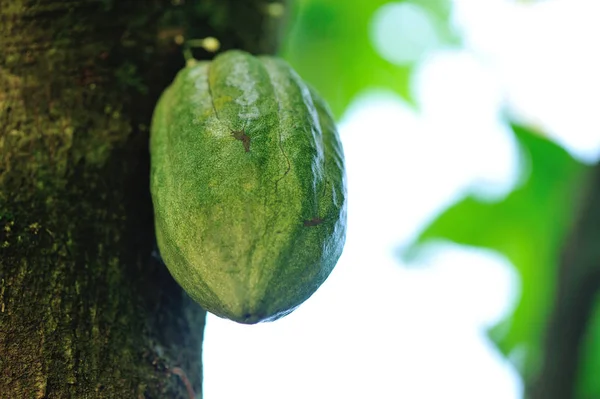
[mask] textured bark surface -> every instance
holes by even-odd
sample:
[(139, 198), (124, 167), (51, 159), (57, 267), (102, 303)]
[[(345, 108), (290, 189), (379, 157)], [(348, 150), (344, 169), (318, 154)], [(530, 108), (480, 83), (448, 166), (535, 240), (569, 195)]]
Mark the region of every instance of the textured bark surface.
[[(189, 398), (180, 370), (185, 372), (197, 393), (201, 391), (201, 346), (205, 313), (184, 294), (152, 252), (155, 246), (149, 186), (148, 127), (156, 99), (183, 64), (181, 49), (174, 41), (176, 35), (199, 38), (215, 35), (225, 48), (239, 48), (255, 53), (273, 53), (277, 46), (282, 18), (269, 14), (265, 2), (254, 0), (141, 1), (129, 0), (0, 0), (0, 398)], [(195, 56), (205, 58), (211, 55), (198, 51)]]

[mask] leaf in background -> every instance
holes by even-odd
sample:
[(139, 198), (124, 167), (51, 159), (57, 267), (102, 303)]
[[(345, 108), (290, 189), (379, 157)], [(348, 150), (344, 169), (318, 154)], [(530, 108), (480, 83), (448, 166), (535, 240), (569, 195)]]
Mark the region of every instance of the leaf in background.
[(580, 368), (578, 374), (577, 389), (577, 393), (576, 397), (581, 399), (600, 398), (600, 379), (599, 375), (600, 371), (600, 295), (596, 302), (595, 310), (592, 314), (586, 330), (586, 335), (580, 347), (581, 357)]
[[(401, 1), (391, 2), (384, 0), (306, 0), (297, 2), (292, 28), (284, 42), (286, 46), (282, 54), (306, 81), (313, 85), (329, 104), (336, 117), (341, 115), (355, 95), (367, 88), (378, 88), (386, 90), (392, 90), (409, 100), (409, 76), (412, 65), (398, 66), (386, 60), (379, 55), (372, 42), (371, 33), (373, 15), (382, 5), (407, 3)], [(414, 6), (424, 10), (434, 21), (441, 40), (449, 30), (444, 28), (447, 19), (442, 17), (449, 13), (447, 0), (415, 1)]]
[(447, 239), (461, 244), (492, 249), (504, 254), (516, 267), (521, 278), (521, 298), (513, 314), (490, 331), (490, 335), (504, 354), (510, 356), (524, 378), (528, 379), (536, 372), (540, 362), (546, 320), (552, 308), (555, 290), (557, 263), (563, 240), (572, 221), (574, 206), (577, 202), (587, 167), (573, 159), (565, 150), (554, 143), (522, 127), (513, 126), (516, 137), (529, 164), (528, 179), (500, 202), (486, 203), (469, 196), (452, 206), (431, 223), (403, 253), (404, 258), (414, 257), (425, 242), (435, 239)]

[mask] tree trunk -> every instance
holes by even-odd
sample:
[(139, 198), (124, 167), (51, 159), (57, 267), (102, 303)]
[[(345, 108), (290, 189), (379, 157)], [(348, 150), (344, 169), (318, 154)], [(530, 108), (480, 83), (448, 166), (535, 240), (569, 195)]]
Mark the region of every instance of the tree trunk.
[[(255, 53), (273, 53), (277, 47), (281, 22), (263, 0), (146, 0), (0, 0), (0, 398), (189, 398), (184, 374), (198, 394), (201, 390), (201, 349), (205, 312), (184, 294), (155, 254), (152, 208), (148, 185), (149, 175), (148, 137), (152, 111), (158, 97), (184, 63), (175, 37), (182, 34), (188, 38), (217, 37), (224, 48), (239, 48)], [(200, 50), (195, 56), (206, 59), (211, 55)]]
[(546, 330), (544, 360), (539, 374), (529, 388), (528, 397), (532, 399), (575, 399), (579, 371), (582, 358), (582, 343), (600, 293), (600, 164), (596, 164), (590, 175), (587, 188), (579, 205), (578, 217), (563, 248), (559, 266), (558, 285), (554, 306)]

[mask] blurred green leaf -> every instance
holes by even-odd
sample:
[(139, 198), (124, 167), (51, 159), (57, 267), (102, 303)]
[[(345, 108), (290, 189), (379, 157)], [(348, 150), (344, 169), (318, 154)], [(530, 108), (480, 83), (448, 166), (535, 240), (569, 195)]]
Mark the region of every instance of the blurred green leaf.
[[(304, 79), (316, 88), (319, 93), (326, 99), (336, 117), (341, 115), (355, 95), (367, 88), (392, 90), (409, 100), (409, 77), (412, 66), (399, 66), (391, 63), (379, 56), (371, 41), (371, 25), (374, 12), (381, 6), (390, 2), (386, 0), (304, 0), (297, 2), (291, 31), (284, 42), (286, 46), (281, 55), (286, 58)], [(427, 11), (439, 25), (446, 25), (448, 10), (448, 0), (423, 1), (413, 2)], [(450, 30), (439, 28), (441, 38)], [(391, 2), (399, 5), (404, 1)]]
[(600, 379), (599, 375), (600, 371), (600, 298), (598, 298), (594, 312), (587, 327), (586, 336), (580, 348), (581, 352), (581, 361), (578, 375), (577, 392), (576, 398), (585, 399), (600, 398)]
[(529, 167), (527, 180), (500, 202), (486, 203), (471, 197), (465, 198), (449, 208), (427, 227), (404, 252), (403, 256), (408, 259), (418, 255), (421, 245), (433, 239), (446, 239), (465, 245), (493, 249), (505, 255), (515, 265), (521, 278), (521, 293), (520, 300), (513, 314), (490, 331), (490, 335), (505, 355), (509, 356), (526, 380), (530, 378), (539, 366), (547, 317), (552, 308), (555, 290), (557, 263), (563, 240), (572, 221), (574, 208), (588, 167), (576, 161), (562, 148), (545, 138), (522, 127), (512, 126)]

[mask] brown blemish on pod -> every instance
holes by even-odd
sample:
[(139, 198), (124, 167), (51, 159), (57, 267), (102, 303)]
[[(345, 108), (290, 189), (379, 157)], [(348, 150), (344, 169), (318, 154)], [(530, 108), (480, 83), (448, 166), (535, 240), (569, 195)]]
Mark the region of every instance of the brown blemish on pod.
[(243, 147), (244, 145), (245, 152), (250, 152), (250, 138), (249, 136), (245, 134), (244, 130), (240, 130), (242, 131), (232, 131), (231, 134), (236, 140), (238, 140), (242, 141)]
[(305, 227), (309, 227), (318, 225), (323, 222), (323, 219), (318, 217), (314, 217), (314, 218), (308, 220), (304, 220), (303, 224), (304, 224)]

